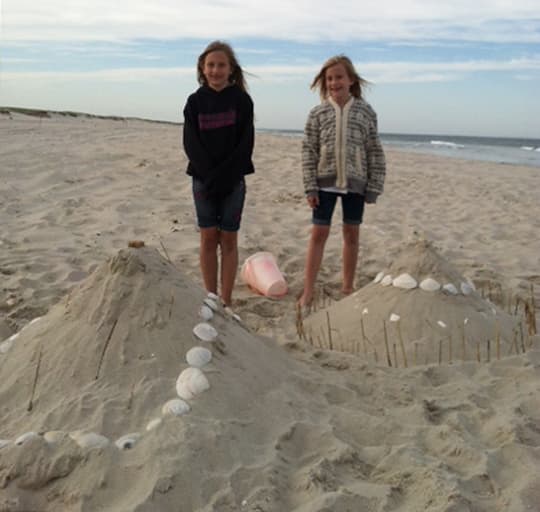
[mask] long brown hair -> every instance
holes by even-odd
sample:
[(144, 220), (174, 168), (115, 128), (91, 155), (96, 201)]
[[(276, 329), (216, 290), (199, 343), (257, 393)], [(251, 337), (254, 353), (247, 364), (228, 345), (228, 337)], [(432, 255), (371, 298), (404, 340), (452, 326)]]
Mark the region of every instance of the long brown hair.
[(231, 74), (229, 77), (229, 83), (237, 85), (244, 93), (247, 89), (247, 85), (242, 68), (239, 64), (234, 52), (232, 48), (229, 44), (219, 40), (217, 40), (208, 44), (208, 45), (198, 58), (197, 65), (197, 78), (200, 85), (207, 85), (206, 79), (203, 73), (203, 69), (206, 56), (210, 53), (216, 51), (221, 51), (227, 56), (231, 69)]
[(347, 56), (341, 54), (329, 58), (323, 65), (321, 69), (314, 79), (310, 87), (312, 89), (319, 89), (321, 99), (324, 100), (328, 97), (328, 91), (326, 85), (325, 75), (328, 68), (339, 64), (343, 65), (350, 79), (353, 83), (350, 88), (350, 93), (357, 98), (362, 98), (362, 87), (367, 85), (370, 83), (361, 77), (356, 71), (352, 62)]

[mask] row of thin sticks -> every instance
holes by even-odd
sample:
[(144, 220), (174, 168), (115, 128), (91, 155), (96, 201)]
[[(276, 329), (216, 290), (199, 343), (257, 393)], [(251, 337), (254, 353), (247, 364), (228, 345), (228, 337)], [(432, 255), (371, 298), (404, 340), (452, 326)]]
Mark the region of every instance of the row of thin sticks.
[[(401, 330), (400, 320), (391, 323), (396, 323), (398, 343), (389, 341), (387, 321), (383, 319), (384, 352), (379, 354), (374, 344), (366, 334), (363, 315), (360, 317), (361, 329), (360, 341), (349, 340), (348, 342), (343, 340), (340, 332), (332, 327), (330, 313), (326, 310), (326, 326), (320, 328), (320, 334), (306, 333), (304, 327), (301, 309), (297, 305), (296, 312), (296, 327), (299, 338), (309, 342), (313, 346), (324, 349), (337, 350), (360, 354), (362, 352), (367, 361), (371, 354), (375, 363), (379, 363), (379, 357), (384, 357), (389, 367), (399, 367), (398, 344), (402, 359), (401, 366), (407, 368), (409, 363)], [(529, 300), (516, 297), (514, 313), (516, 317), (521, 304), (523, 312), (513, 330), (513, 334), (507, 355), (523, 353), (533, 346), (533, 336), (537, 333), (536, 324), (534, 294), (534, 288), (531, 283), (531, 296)], [(494, 338), (488, 339), (483, 343), (477, 340), (475, 344), (477, 362), (490, 362), (493, 356), (499, 361), (502, 355), (500, 324), (496, 320)], [(453, 337), (449, 335), (438, 339), (438, 351), (436, 359), (439, 365), (443, 363), (445, 343), (448, 356), (446, 362), (452, 363), (455, 355)], [(467, 360), (467, 342), (464, 322), (462, 326), (461, 345), (461, 360)], [(413, 366), (420, 364), (419, 356), (419, 342), (414, 341)], [(429, 364), (429, 354), (426, 350), (423, 364)], [(428, 320), (425, 321), (436, 333), (440, 334)], [(482, 358), (482, 345), (486, 347)], [(332, 334), (337, 333), (339, 340)], [(524, 319), (527, 328), (524, 329)]]

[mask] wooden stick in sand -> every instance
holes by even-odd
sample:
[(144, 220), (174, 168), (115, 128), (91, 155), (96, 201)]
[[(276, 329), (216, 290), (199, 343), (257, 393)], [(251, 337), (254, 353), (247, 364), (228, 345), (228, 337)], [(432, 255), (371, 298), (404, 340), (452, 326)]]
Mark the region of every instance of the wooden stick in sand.
[[(402, 353), (405, 368), (408, 368), (408, 363), (403, 339), (401, 329), (401, 320), (398, 320), (397, 323), (398, 336)], [(396, 362), (396, 367), (397, 365), (397, 360)]]
[(361, 336), (363, 347), (364, 353), (367, 360), (367, 350), (366, 339), (365, 328), (363, 318), (363, 313), (361, 317), (360, 316), (361, 326)]
[(465, 327), (466, 323), (464, 321), (462, 328), (462, 360), (465, 361), (466, 359), (466, 342)]
[(333, 350), (333, 346), (332, 335), (331, 331), (332, 331), (329, 313), (327, 310), (326, 314), (327, 322), (328, 333), (329, 343), (330, 350)]
[(34, 375), (33, 383), (31, 393), (31, 395), (27, 409), (28, 412), (32, 411), (33, 407), (33, 401), (38, 380), (39, 376), (39, 372), (41, 364), (42, 356), (42, 342), (40, 342), (39, 349), (38, 358)]
[(438, 360), (438, 365), (440, 366), (442, 362), (442, 347), (443, 339), (440, 339), (439, 342)]
[(171, 264), (172, 262), (171, 258), (170, 258), (166, 248), (161, 238), (160, 239), (160, 244), (163, 249), (164, 252), (167, 259)]
[(388, 338), (386, 324), (385, 320), (383, 318), (383, 324), (384, 338), (387, 361), (389, 367), (392, 367), (392, 363), (391, 361), (389, 347), (388, 342)]
[(399, 367), (397, 357), (397, 351), (396, 344), (394, 341), (393, 346), (393, 351), (394, 365), (397, 369)]
[(481, 361), (481, 359), (480, 344), (478, 340), (476, 342), (476, 348), (477, 362), (480, 363)]
[(487, 345), (487, 361), (489, 364), (490, 360), (490, 353), (491, 341), (488, 337), (487, 341)]
[(495, 326), (496, 330), (495, 334), (496, 348), (496, 354), (497, 360), (500, 360), (500, 327), (498, 321), (496, 321)]
[(418, 342), (414, 342), (414, 366), (417, 366), (418, 362)]
[(452, 337), (453, 336), (449, 335), (448, 340), (448, 360), (449, 364), (451, 364), (453, 359), (452, 346)]

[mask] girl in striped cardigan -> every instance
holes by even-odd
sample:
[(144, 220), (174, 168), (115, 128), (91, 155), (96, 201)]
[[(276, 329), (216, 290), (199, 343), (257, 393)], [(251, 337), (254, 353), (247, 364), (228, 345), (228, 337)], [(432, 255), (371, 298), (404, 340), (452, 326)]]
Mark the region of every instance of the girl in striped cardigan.
[(303, 182), (308, 204), (312, 210), (312, 229), (307, 253), (303, 294), (298, 301), (301, 307), (309, 307), (313, 299), (315, 282), (322, 261), (325, 244), (329, 234), (332, 216), (337, 200), (341, 198), (343, 227), (343, 276), (342, 291), (345, 295), (352, 294), (359, 247), (359, 227), (362, 221), (365, 203), (374, 203), (383, 191), (386, 167), (384, 154), (378, 134), (376, 113), (362, 97), (362, 88), (367, 82), (359, 76), (349, 58), (343, 55), (338, 55), (326, 61), (310, 87), (319, 90), (322, 102), (310, 111), (306, 125), (302, 147)]

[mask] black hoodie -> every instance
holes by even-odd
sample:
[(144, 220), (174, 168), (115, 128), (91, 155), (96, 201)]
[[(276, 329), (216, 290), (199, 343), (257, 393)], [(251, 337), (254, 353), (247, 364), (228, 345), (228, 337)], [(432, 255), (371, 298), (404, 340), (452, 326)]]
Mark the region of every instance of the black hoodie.
[(231, 85), (220, 91), (216, 91), (206, 86), (202, 86), (188, 98), (184, 111), (183, 144), (189, 161), (186, 173), (203, 182), (208, 197), (219, 198), (227, 196), (244, 175), (254, 172), (252, 157), (254, 141), (253, 102), (248, 94), (235, 85)]

